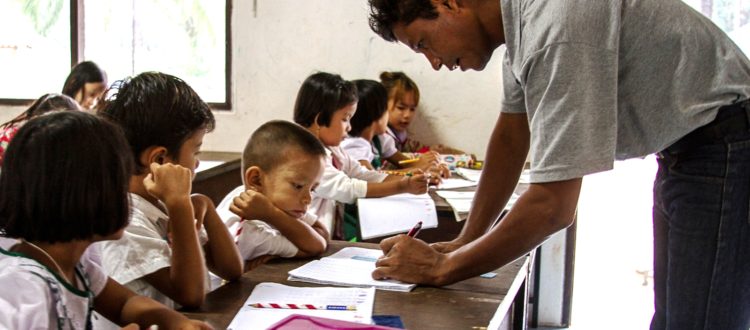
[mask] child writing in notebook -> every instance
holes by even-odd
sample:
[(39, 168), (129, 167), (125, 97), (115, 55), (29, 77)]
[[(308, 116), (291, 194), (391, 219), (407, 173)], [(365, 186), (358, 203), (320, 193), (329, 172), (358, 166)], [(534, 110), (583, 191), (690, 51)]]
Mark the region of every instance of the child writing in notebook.
[(314, 214), (308, 212), (313, 190), (318, 186), (325, 167), (326, 151), (322, 144), (308, 131), (296, 124), (290, 122), (277, 120), (263, 124), (252, 134), (245, 147), (242, 158), (242, 176), (244, 184), (230, 192), (219, 205), (217, 209), (224, 221), (236, 235), (237, 245), (244, 260), (251, 262), (257, 258), (267, 255), (285, 257), (304, 257), (320, 255), (327, 249), (328, 231), (321, 223)]
[[(387, 109), (388, 95), (386, 90), (380, 82), (372, 80), (363, 79), (353, 81), (357, 89), (358, 99), (357, 110), (351, 120), (351, 129), (348, 136), (341, 144), (342, 149), (351, 157), (359, 162), (363, 166), (371, 170), (380, 170), (383, 166), (383, 162), (387, 159), (408, 159), (391, 145), (389, 149), (384, 149), (378, 136), (386, 132), (389, 115)], [(450, 177), (450, 172), (447, 168), (433, 162), (415, 162), (401, 167), (401, 170), (388, 172), (393, 173), (408, 173), (418, 169), (431, 174), (431, 184), (438, 184), (441, 177)]]
[(115, 89), (99, 113), (123, 128), (135, 160), (135, 172), (130, 181), (129, 191), (132, 203), (132, 216), (122, 239), (103, 243), (102, 258), (105, 271), (116, 280), (135, 291), (172, 307), (176, 303), (185, 307), (196, 307), (202, 304), (207, 287), (207, 269), (225, 280), (233, 280), (242, 275), (242, 263), (236, 245), (208, 198), (202, 195), (190, 196), (191, 182), (199, 162), (198, 158), (204, 135), (214, 128), (214, 118), (207, 104), (183, 81), (173, 76), (161, 73), (148, 72), (115, 84)]
[(326, 165), (320, 185), (316, 189), (310, 210), (317, 215), (319, 220), (331, 231), (333, 239), (340, 239), (354, 237), (351, 230), (344, 234), (343, 212), (336, 203), (352, 203), (361, 197), (382, 197), (402, 193), (422, 194), (427, 192), (428, 177), (419, 171), (411, 176), (391, 175), (365, 168), (357, 161), (348, 156), (339, 146), (351, 129), (350, 120), (355, 113), (357, 105), (357, 93), (355, 85), (337, 75), (321, 72), (309, 76), (303, 83), (298, 93), (294, 108), (294, 121), (304, 127), (320, 140), (327, 149)]
[(415, 117), (420, 95), (419, 89), (414, 81), (402, 72), (382, 72), (380, 76), (381, 82), (388, 91), (388, 111), (389, 115), (388, 128), (385, 134), (378, 136), (386, 150), (395, 149), (400, 151), (388, 159), (392, 164), (396, 165), (401, 161), (409, 158), (402, 153), (421, 153), (419, 164), (421, 168), (426, 162), (437, 162), (440, 153), (449, 154), (466, 154), (463, 151), (441, 145), (427, 146), (409, 137), (407, 130)]
[(120, 238), (128, 222), (129, 202), (127, 191), (133, 160), (122, 132), (119, 128), (103, 119), (87, 113), (70, 111), (47, 114), (30, 120), (19, 131), (7, 152), (0, 183), (0, 229), (3, 236), (19, 239), (18, 243), (0, 252), (0, 329), (92, 329), (92, 312), (95, 311), (122, 326), (136, 321), (143, 329), (155, 324), (165, 329), (210, 329), (205, 323), (191, 320), (152, 299), (137, 295), (107, 276), (92, 258), (88, 248), (93, 242)]
[(2, 165), (4, 152), (11, 140), (22, 125), (27, 121), (42, 114), (53, 111), (68, 110), (73, 110), (78, 111), (82, 110), (76, 101), (69, 97), (61, 94), (50, 93), (42, 96), (31, 104), (28, 109), (9, 121), (0, 125), (0, 165)]
[[(386, 159), (399, 160), (409, 159), (400, 153), (393, 144), (387, 145), (385, 149), (378, 136), (386, 133), (388, 126), (388, 93), (381, 83), (374, 80), (364, 79), (352, 81), (357, 88), (357, 110), (351, 120), (351, 129), (347, 138), (340, 144), (347, 154), (358, 161), (365, 167), (372, 170), (378, 170), (382, 168)], [(416, 169), (420, 169), (431, 174), (431, 183), (438, 184), (441, 177), (450, 177), (450, 172), (447, 167), (441, 166), (435, 162), (415, 162), (401, 167), (404, 174)]]

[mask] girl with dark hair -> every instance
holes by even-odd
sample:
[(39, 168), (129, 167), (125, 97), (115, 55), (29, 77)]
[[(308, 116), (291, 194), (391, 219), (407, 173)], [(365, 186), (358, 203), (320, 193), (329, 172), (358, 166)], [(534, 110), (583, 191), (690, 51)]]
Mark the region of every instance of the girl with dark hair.
[(19, 240), (7, 250), (0, 248), (0, 305), (4, 311), (0, 315), (0, 329), (92, 329), (92, 315), (94, 311), (123, 326), (136, 321), (143, 328), (156, 324), (161, 328), (206, 329), (211, 327), (202, 322), (194, 321), (148, 298), (136, 295), (104, 274), (89, 246), (96, 241), (119, 239), (128, 223), (129, 211), (128, 185), (133, 166), (133, 159), (122, 131), (107, 120), (83, 112), (65, 111), (34, 118), (21, 127), (13, 143), (8, 148), (0, 182), (0, 236)]
[(94, 110), (99, 100), (106, 90), (107, 84), (107, 78), (106, 73), (93, 62), (89, 61), (84, 61), (73, 67), (64, 84), (62, 93), (71, 97), (77, 102), (86, 110)]
[(48, 112), (62, 110), (81, 110), (80, 106), (71, 98), (65, 95), (49, 93), (44, 95), (32, 103), (28, 109), (9, 121), (0, 126), (0, 165), (2, 165), (4, 152), (7, 148), (11, 140), (23, 124), (30, 119)]

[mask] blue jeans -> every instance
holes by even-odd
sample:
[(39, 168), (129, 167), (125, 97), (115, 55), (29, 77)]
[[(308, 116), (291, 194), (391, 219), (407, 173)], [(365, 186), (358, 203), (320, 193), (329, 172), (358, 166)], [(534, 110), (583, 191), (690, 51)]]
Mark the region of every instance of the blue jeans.
[(650, 329), (737, 329), (747, 330), (750, 326), (750, 216), (748, 212), (750, 205), (750, 130), (729, 133), (720, 139), (692, 140), (688, 148), (668, 148), (659, 154), (659, 167), (654, 186), (653, 226), (654, 232), (654, 280), (655, 311)]

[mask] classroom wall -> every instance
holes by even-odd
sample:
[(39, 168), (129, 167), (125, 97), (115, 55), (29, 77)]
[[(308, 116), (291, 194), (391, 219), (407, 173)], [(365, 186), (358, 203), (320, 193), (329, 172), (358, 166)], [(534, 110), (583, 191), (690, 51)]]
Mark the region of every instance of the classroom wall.
[[(367, 23), (368, 6), (366, 1), (337, 0), (257, 0), (253, 1), (235, 0), (233, 14), (233, 42), (232, 111), (216, 111), (217, 129), (205, 138), (204, 151), (240, 151), (251, 132), (264, 122), (274, 119), (291, 119), (295, 95), (302, 81), (310, 74), (317, 71), (339, 72), (345, 79), (376, 78), (382, 70), (401, 70), (411, 76), (420, 87), (421, 97), (417, 118), (411, 130), (416, 138), (428, 144), (443, 143), (474, 153), (483, 159), (487, 141), (499, 113), (499, 93), (501, 88), (500, 49), (483, 72), (463, 72), (433, 71), (424, 57), (414, 53), (405, 46), (386, 42), (369, 30)], [(23, 107), (0, 106), (0, 121), (4, 122), (22, 111)]]

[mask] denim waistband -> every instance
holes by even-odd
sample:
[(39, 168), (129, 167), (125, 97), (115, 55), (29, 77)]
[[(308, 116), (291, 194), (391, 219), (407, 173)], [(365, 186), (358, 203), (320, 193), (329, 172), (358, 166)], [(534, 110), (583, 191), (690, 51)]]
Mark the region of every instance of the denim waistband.
[(694, 130), (658, 154), (661, 157), (666, 152), (671, 153), (682, 152), (703, 144), (718, 141), (729, 135), (736, 133), (750, 131), (750, 100), (746, 100), (719, 108), (716, 118), (711, 122)]

